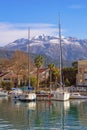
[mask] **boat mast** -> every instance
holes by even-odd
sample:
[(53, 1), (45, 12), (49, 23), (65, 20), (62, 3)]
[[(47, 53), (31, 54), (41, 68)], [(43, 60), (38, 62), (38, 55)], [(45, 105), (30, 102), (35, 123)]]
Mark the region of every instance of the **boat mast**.
[(60, 18), (60, 14), (59, 17), (59, 39), (60, 51), (60, 83), (61, 87), (63, 87), (63, 83), (62, 70), (63, 65), (62, 62), (62, 51), (61, 38), (61, 31)]
[(30, 86), (30, 28), (28, 28), (28, 89)]

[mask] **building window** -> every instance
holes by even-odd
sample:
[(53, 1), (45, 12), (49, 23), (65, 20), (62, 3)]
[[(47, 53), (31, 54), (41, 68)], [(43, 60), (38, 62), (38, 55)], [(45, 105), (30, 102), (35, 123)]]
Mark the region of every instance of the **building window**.
[(6, 81), (10, 81), (10, 78), (5, 78), (2, 80)]

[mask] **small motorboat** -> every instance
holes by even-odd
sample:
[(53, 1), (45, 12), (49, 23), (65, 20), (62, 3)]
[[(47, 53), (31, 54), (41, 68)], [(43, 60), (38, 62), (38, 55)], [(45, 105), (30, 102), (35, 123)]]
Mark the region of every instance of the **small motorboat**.
[(3, 97), (8, 96), (8, 92), (6, 92), (2, 90), (0, 92), (0, 97)]
[(70, 99), (87, 99), (87, 96), (81, 95), (80, 93), (76, 92), (72, 92), (70, 95)]

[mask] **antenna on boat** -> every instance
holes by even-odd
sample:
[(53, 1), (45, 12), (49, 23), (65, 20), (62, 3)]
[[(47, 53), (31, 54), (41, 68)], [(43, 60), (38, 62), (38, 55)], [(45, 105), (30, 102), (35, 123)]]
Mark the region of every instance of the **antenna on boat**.
[(62, 70), (63, 65), (62, 62), (62, 51), (61, 38), (61, 30), (60, 17), (60, 13), (59, 16), (59, 39), (60, 51), (60, 83), (61, 87), (63, 87), (63, 83)]
[(28, 89), (30, 86), (30, 28), (28, 28)]

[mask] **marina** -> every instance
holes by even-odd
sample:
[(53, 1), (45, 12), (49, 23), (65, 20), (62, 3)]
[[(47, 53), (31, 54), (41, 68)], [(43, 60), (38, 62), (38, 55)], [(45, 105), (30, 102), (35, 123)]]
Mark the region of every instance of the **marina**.
[(87, 44), (86, 13), (86, 9), (87, 1), (83, 3), (79, 3), (73, 0), (73, 2), (67, 1), (44, 1), (37, 0), (35, 1), (18, 1), (16, 0), (12, 2), (10, 0), (6, 3), (1, 0), (1, 6), (0, 10), (1, 14), (0, 29), (0, 130), (87, 130)]

